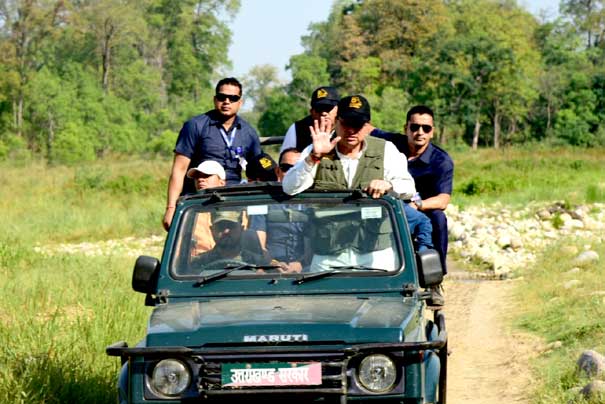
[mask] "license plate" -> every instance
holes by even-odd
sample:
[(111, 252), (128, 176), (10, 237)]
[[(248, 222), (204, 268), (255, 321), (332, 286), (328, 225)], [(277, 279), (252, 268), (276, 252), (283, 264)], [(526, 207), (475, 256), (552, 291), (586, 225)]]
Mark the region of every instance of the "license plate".
[(251, 387), (274, 386), (289, 386), (322, 385), (322, 374), (321, 363), (294, 363), (243, 363), (223, 364), (221, 374), (222, 387)]

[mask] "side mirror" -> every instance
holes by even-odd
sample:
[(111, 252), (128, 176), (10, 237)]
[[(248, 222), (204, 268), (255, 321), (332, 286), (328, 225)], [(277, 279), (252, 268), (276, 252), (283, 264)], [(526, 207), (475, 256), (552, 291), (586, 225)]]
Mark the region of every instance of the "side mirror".
[(443, 280), (443, 271), (439, 254), (436, 250), (428, 249), (421, 252), (416, 252), (418, 270), (419, 272), (419, 282), (421, 287), (425, 288), (439, 285)]
[(133, 272), (132, 281), (132, 287), (135, 291), (148, 294), (153, 293), (156, 284), (156, 280), (160, 267), (160, 261), (154, 257), (144, 256), (139, 256), (136, 261)]

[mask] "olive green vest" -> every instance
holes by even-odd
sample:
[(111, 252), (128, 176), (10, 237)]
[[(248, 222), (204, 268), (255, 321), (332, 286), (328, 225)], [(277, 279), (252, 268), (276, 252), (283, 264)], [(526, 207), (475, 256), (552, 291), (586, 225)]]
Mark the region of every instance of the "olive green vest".
[[(388, 217), (377, 219), (362, 219), (359, 211), (352, 214), (329, 217), (315, 218), (311, 240), (314, 253), (322, 255), (335, 255), (350, 247), (358, 253), (366, 253), (384, 249), (392, 245), (390, 239), (392, 230)], [(350, 189), (362, 189), (368, 186), (369, 182), (374, 179), (384, 179), (384, 161), (383, 157), (385, 144), (383, 139), (368, 137), (364, 140), (368, 146), (360, 159)], [(318, 166), (313, 189), (347, 189), (348, 187), (340, 159), (334, 150), (331, 154), (324, 156)]]
[[(358, 189), (366, 187), (372, 179), (384, 179), (384, 162), (383, 157), (385, 144), (385, 140), (368, 136), (364, 140), (368, 146), (361, 157), (351, 185), (350, 189)], [(318, 165), (314, 183), (312, 189), (349, 189), (340, 160), (335, 149), (329, 154), (324, 156)]]

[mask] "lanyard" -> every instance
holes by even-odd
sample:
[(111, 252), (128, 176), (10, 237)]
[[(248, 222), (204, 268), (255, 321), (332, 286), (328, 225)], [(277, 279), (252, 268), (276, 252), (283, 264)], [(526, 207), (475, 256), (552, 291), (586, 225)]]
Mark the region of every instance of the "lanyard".
[(227, 132), (223, 127), (220, 127), (220, 132), (225, 142), (229, 149), (231, 149), (235, 136), (238, 127), (234, 127), (230, 135)]
[(244, 171), (246, 168), (247, 162), (244, 157), (241, 156), (242, 151), (242, 147), (233, 148), (232, 144), (234, 140), (237, 129), (238, 128), (234, 126), (230, 136), (227, 132), (223, 127), (220, 127), (220, 132), (227, 146), (227, 148), (232, 159), (237, 159), (240, 166)]

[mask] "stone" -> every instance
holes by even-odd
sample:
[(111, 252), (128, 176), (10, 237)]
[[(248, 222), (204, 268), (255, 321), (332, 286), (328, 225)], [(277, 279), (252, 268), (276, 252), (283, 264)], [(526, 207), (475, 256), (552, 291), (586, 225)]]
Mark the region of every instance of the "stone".
[(455, 224), (449, 228), (449, 233), (451, 237), (455, 240), (460, 240), (464, 238), (466, 231), (466, 229), (460, 224), (457, 223)]
[(503, 235), (499, 237), (496, 243), (500, 248), (504, 249), (510, 246), (512, 241), (511, 242), (511, 237), (507, 235)]
[(577, 362), (579, 372), (590, 378), (598, 377), (602, 376), (605, 372), (605, 357), (599, 353), (593, 350), (585, 350), (580, 356)]
[(568, 228), (573, 229), (579, 229), (584, 228), (584, 224), (582, 220), (574, 219), (573, 219), (568, 222), (565, 222), (565, 224)]
[(562, 222), (563, 222), (564, 226), (566, 226), (566, 224), (572, 220), (572, 216), (570, 214), (566, 213), (561, 213), (559, 217)]
[(511, 241), (510, 245), (513, 250), (516, 251), (522, 248), (523, 248), (523, 243), (521, 239), (519, 238), (512, 238)]
[(598, 380), (594, 380), (584, 386), (580, 392), (586, 399), (605, 399), (605, 381)]
[(579, 266), (585, 266), (599, 261), (599, 257), (598, 253), (592, 250), (587, 250), (589, 251), (584, 251), (577, 256), (574, 261), (575, 264)]
[(552, 214), (546, 209), (542, 209), (537, 212), (537, 214), (538, 218), (543, 221), (550, 220), (552, 216)]
[(576, 274), (580, 272), (581, 270), (581, 269), (577, 267), (574, 267), (572, 268), (565, 273), (568, 274)]

